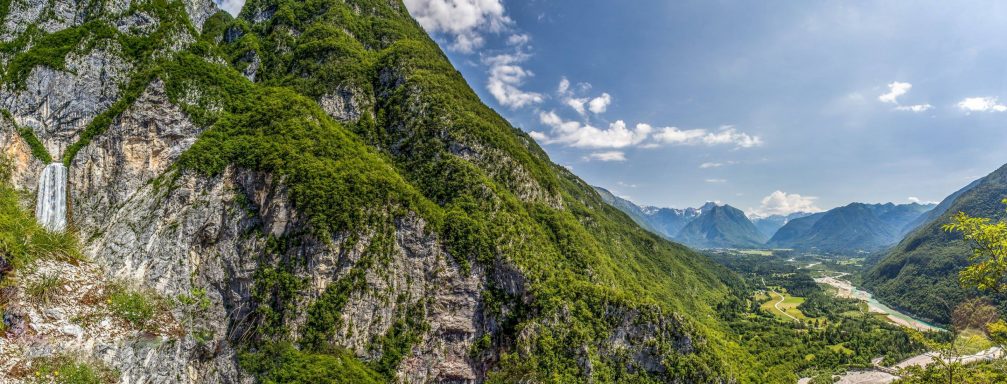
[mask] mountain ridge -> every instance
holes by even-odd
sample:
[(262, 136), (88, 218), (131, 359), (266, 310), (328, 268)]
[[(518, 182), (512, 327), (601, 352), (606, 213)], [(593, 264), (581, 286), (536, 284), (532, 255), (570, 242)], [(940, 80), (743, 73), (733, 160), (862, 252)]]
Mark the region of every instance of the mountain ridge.
[(821, 213), (793, 220), (784, 226), (767, 242), (768, 246), (785, 248), (814, 249), (830, 252), (875, 251), (894, 244), (901, 238), (902, 230), (908, 223), (929, 211), (931, 206), (913, 203), (897, 205), (893, 203), (876, 204), (852, 203), (845, 206), (834, 208)]

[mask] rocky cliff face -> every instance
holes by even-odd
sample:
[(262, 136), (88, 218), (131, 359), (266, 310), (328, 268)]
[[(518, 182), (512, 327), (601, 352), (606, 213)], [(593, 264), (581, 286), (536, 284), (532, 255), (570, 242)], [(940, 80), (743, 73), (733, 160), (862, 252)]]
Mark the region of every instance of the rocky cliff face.
[[(70, 225), (79, 238), (88, 263), (48, 262), (16, 282), (23, 289), (49, 274), (66, 275), (68, 296), (58, 305), (39, 304), (22, 297), (3, 310), (28, 320), (25, 333), (0, 338), (6, 380), (20, 381), (35, 359), (63, 351), (94, 359), (119, 372), (121, 382), (254, 383), (256, 375), (290, 374), (290, 370), (249, 369), (238, 356), (284, 341), (318, 357), (345, 353), (384, 379), (405, 382), (447, 382), (584, 380), (613, 381), (647, 377), (679, 382), (728, 380), (725, 363), (708, 344), (718, 331), (700, 331), (692, 324), (714, 318), (709, 303), (720, 298), (723, 288), (700, 257), (643, 232), (606, 206), (585, 183), (551, 163), (534, 143), (480, 103), (398, 1), (302, 2), (252, 1), (238, 21), (216, 12), (210, 0), (159, 3), (13, 0), (3, 20), (1, 59), (5, 69), (0, 104), (12, 117), (0, 127), (0, 144), (14, 164), (14, 185), (32, 193), (43, 165), (39, 152), (69, 165)], [(90, 292), (106, 292), (124, 284), (142, 287), (165, 303), (156, 328), (120, 322)], [(318, 127), (319, 140), (340, 140), (336, 146), (269, 152), (303, 126)], [(35, 61), (36, 50), (62, 32), (82, 38), (57, 51), (65, 60)], [(392, 190), (404, 196), (340, 206), (355, 193)], [(209, 148), (199, 146), (230, 127), (249, 139)], [(259, 116), (259, 103), (268, 104), (274, 88), (259, 87), (259, 82), (292, 90)], [(307, 111), (291, 120), (269, 121), (282, 110)], [(177, 74), (184, 63), (204, 65), (198, 73)], [(643, 276), (630, 273), (644, 264), (663, 273)], [(276, 54), (314, 55), (295, 64)], [(448, 77), (443, 82), (426, 81), (424, 72)], [(268, 137), (260, 147), (244, 147), (257, 137)], [(675, 298), (673, 292), (694, 292), (688, 301)], [(347, 22), (346, 17), (363, 17), (368, 23)], [(333, 215), (357, 218), (347, 224)], [(346, 61), (346, 51), (361, 59)]]

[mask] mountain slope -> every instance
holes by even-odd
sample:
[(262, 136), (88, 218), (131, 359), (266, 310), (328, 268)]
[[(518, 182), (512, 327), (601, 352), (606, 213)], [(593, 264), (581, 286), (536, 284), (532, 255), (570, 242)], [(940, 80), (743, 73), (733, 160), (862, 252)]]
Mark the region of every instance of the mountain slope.
[(783, 227), (771, 238), (767, 244), (774, 247), (806, 249), (816, 249), (829, 252), (864, 251), (877, 250), (897, 242), (901, 234), (901, 229), (910, 221), (918, 217), (932, 207), (916, 204), (895, 205), (891, 203), (885, 204), (873, 204), (853, 203), (846, 206), (835, 208), (821, 214), (793, 220)]
[(764, 237), (742, 211), (728, 205), (718, 206), (714, 206), (686, 225), (679, 233), (676, 239), (694, 247), (705, 248), (723, 248), (738, 247), (742, 248), (759, 247), (764, 243)]
[(682, 228), (702, 213), (717, 205), (709, 202), (699, 208), (675, 209), (671, 208), (647, 207), (641, 207), (630, 201), (614, 195), (606, 189), (595, 186), (594, 188), (605, 202), (630, 216), (640, 226), (667, 239), (675, 239)]
[(0, 130), (0, 140), (14, 164), (15, 185), (30, 192), (46, 158), (59, 159), (69, 167), (72, 219), (87, 258), (108, 275), (148, 289), (156, 296), (198, 303), (199, 310), (171, 309), (180, 327), (171, 330), (173, 348), (152, 347), (144, 334), (106, 348), (88, 338), (70, 345), (65, 338), (45, 339), (75, 353), (104, 361), (129, 381), (244, 382), (255, 378), (280, 382), (302, 380), (311, 373), (351, 374), (332, 367), (342, 363), (363, 377), (402, 382), (606, 382), (633, 381), (723, 382), (745, 377), (745, 356), (718, 321), (714, 306), (727, 296), (726, 274), (701, 255), (644, 231), (569, 171), (552, 163), (532, 139), (484, 105), (398, 0), (249, 0), (238, 19), (217, 11), (209, 1), (89, 2), (53, 1), (38, 15), (28, 0), (13, 0), (3, 11), (5, 67), (0, 97), (10, 115)]
[(944, 199), (931, 210), (919, 216), (904, 226), (901, 231), (905, 235), (922, 226), (936, 219), (945, 213), (959, 196), (975, 187), (982, 179), (978, 179), (967, 185)]
[(961, 288), (958, 283), (957, 274), (967, 263), (967, 258), (970, 253), (968, 246), (960, 240), (960, 235), (943, 231), (941, 227), (956, 213), (963, 212), (973, 216), (989, 217), (995, 220), (1006, 218), (1001, 200), (1007, 195), (1007, 165), (945, 198), (938, 206), (943, 212), (906, 236), (875, 265), (864, 274), (864, 283), (880, 299), (903, 308), (916, 315), (943, 323), (948, 323), (952, 308), (966, 298), (977, 293), (972, 290)]
[(605, 189), (594, 185), (593, 189), (597, 192), (604, 202), (612, 206), (626, 214), (636, 223), (643, 228), (660, 235), (664, 235), (664, 232), (654, 227), (651, 223), (652, 219), (645, 210), (634, 203), (630, 201), (617, 196)]
[(751, 219), (752, 223), (758, 228), (765, 238), (770, 239), (775, 235), (777, 231), (792, 220), (797, 219), (811, 215), (813, 213), (801, 212), (797, 212), (786, 215), (772, 215), (764, 217), (758, 217)]

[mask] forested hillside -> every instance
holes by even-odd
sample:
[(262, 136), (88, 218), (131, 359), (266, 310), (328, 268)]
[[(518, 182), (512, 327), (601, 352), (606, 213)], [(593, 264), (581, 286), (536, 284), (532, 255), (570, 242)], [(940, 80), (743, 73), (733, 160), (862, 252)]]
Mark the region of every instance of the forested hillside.
[[(128, 381), (179, 376), (190, 382), (239, 382), (251, 376), (267, 382), (312, 382), (320, 377), (353, 381), (628, 382), (761, 382), (785, 379), (778, 375), (769, 377), (721, 318), (716, 306), (730, 299), (735, 277), (697, 253), (645, 231), (570, 172), (552, 162), (530, 137), (483, 104), (399, 0), (252, 0), (235, 19), (204, 1), (56, 2), (37, 15), (29, 2), (14, 0), (2, 8), (6, 29), (3, 96), (9, 113), (1, 138), (13, 160), (14, 185), (31, 193), (41, 166), (53, 158), (69, 167), (72, 222), (86, 257), (110, 275), (185, 304), (172, 308), (178, 348), (149, 350), (146, 344), (117, 340), (120, 355), (101, 354), (91, 341), (77, 353), (105, 361)], [(65, 105), (56, 118), (38, 100)], [(86, 63), (104, 60), (97, 75)], [(98, 103), (72, 102), (92, 95)]]
[(903, 308), (916, 315), (942, 323), (949, 323), (954, 307), (969, 297), (978, 294), (974, 289), (962, 288), (958, 280), (958, 272), (968, 264), (969, 245), (962, 241), (959, 234), (943, 231), (942, 226), (949, 223), (952, 216), (961, 211), (973, 216), (988, 217), (997, 220), (1005, 218), (1004, 207), (1001, 201), (1007, 194), (1007, 165), (950, 196), (940, 203), (939, 207), (943, 212), (913, 231), (864, 274), (864, 282), (879, 298)]

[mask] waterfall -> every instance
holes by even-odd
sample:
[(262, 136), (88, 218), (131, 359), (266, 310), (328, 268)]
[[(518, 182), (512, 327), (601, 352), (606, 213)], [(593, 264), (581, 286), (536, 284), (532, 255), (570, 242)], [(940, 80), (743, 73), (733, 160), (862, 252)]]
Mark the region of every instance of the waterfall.
[(36, 217), (38, 221), (42, 226), (51, 231), (61, 232), (66, 229), (67, 221), (66, 217), (67, 209), (66, 193), (67, 177), (67, 170), (61, 163), (53, 163), (45, 167), (39, 180), (38, 192), (36, 210)]

